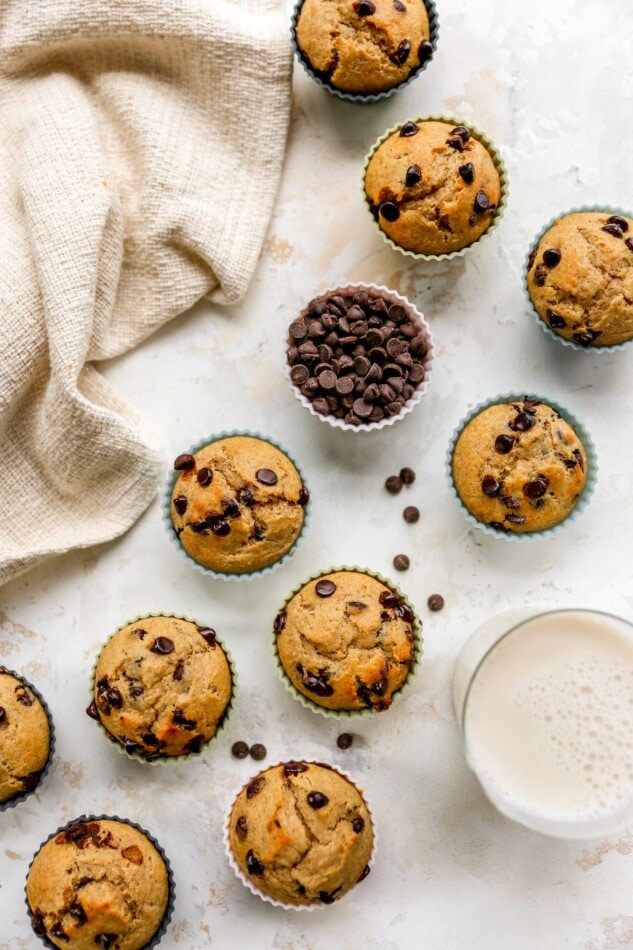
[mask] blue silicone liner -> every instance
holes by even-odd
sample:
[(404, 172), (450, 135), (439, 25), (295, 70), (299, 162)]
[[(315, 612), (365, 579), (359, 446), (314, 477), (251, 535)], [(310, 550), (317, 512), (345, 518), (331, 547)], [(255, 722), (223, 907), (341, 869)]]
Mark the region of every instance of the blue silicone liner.
[[(176, 891), (174, 878), (170, 862), (160, 844), (148, 831), (138, 824), (128, 819), (103, 814), (101, 815), (82, 815), (60, 827), (41, 843), (29, 865), (27, 873), (27, 882), (34, 860), (46, 843), (62, 832), (79, 823), (84, 822), (106, 820), (115, 821), (129, 825), (143, 834), (154, 846), (160, 855), (166, 867), (168, 879), (168, 902), (161, 922), (150, 942), (146, 944), (143, 950), (153, 950), (160, 942), (170, 924), (174, 908)], [(49, 950), (58, 950), (57, 946), (44, 935), (38, 935), (33, 932), (33, 936), (42, 942)], [(25, 900), (29, 921), (33, 920), (33, 913), (28, 900), (25, 885)]]
[(633, 218), (633, 213), (610, 206), (598, 205), (584, 206), (570, 209), (550, 219), (533, 241), (525, 259), (522, 272), (522, 282), (524, 295), (530, 310), (537, 323), (548, 336), (568, 348), (585, 353), (611, 353), (620, 352), (632, 340), (626, 340), (618, 344), (607, 346), (592, 346), (584, 347), (572, 340), (567, 339), (554, 331), (545, 321), (536, 310), (530, 296), (527, 281), (530, 264), (530, 255), (535, 251), (546, 232), (558, 221), (571, 214), (584, 212), (622, 215), (629, 218)]
[[(302, 529), (291, 548), (277, 561), (272, 564), (254, 571), (233, 574), (218, 572), (203, 566), (188, 554), (181, 544), (173, 528), (170, 509), (173, 487), (180, 472), (171, 469), (167, 478), (161, 498), (161, 507), (163, 524), (171, 541), (194, 569), (208, 577), (225, 581), (240, 581), (265, 576), (277, 569), (294, 554), (305, 533), (310, 520), (311, 496), (304, 508), (304, 519)], [(298, 464), (287, 450), (273, 439), (259, 433), (246, 430), (241, 431), (231, 430), (203, 438), (188, 449), (187, 453), (193, 455), (202, 448), (220, 440), (243, 436), (261, 440), (270, 444), (286, 455), (296, 468), (303, 484), (309, 491), (309, 487)]]
[(55, 747), (55, 731), (52, 716), (49, 708), (39, 691), (22, 675), (0, 664), (0, 673), (5, 673), (14, 677), (26, 686), (35, 695), (42, 705), (46, 714), (48, 720), (50, 737), (49, 744), (49, 752), (48, 757), (37, 784), (32, 790), (17, 794), (4, 802), (0, 803), (0, 813), (14, 807), (28, 798), (40, 790), (43, 782), (48, 772), (53, 759)]
[(364, 104), (375, 103), (390, 97), (403, 89), (420, 76), (435, 57), (439, 40), (439, 18), (434, 0), (423, 0), (429, 20), (430, 42), (433, 48), (433, 55), (411, 73), (407, 79), (392, 88), (376, 93), (368, 94), (348, 93), (338, 89), (330, 84), (315, 73), (298, 45), (296, 34), (297, 22), (304, 0), (298, 0), (292, 15), (290, 32), (293, 49), (298, 60), (312, 80), (333, 95), (343, 100), (355, 103)]
[[(571, 412), (552, 399), (532, 392), (518, 394), (514, 392), (495, 396), (475, 406), (453, 431), (445, 459), (445, 472), (451, 492), (456, 501), (469, 523), (491, 537), (509, 542), (534, 541), (552, 537), (575, 520), (578, 515), (585, 509), (594, 491), (598, 472), (598, 467), (595, 446), (587, 429)], [(540, 531), (518, 533), (499, 531), (476, 519), (465, 506), (455, 488), (452, 471), (452, 461), (456, 443), (461, 433), (469, 422), (482, 411), (493, 405), (523, 401), (524, 398), (534, 399), (545, 404), (560, 413), (563, 419), (572, 425), (585, 449), (588, 461), (587, 481), (573, 510), (565, 519), (553, 527)]]

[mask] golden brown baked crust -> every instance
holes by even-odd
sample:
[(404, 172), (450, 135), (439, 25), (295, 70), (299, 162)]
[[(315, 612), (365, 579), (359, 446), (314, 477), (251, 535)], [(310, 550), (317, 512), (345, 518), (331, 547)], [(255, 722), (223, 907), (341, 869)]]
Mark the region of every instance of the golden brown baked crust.
[(276, 900), (295, 905), (329, 904), (341, 897), (368, 873), (368, 864), (373, 848), (373, 829), (368, 811), (360, 792), (352, 783), (328, 766), (306, 762), (290, 762), (269, 768), (254, 778), (238, 795), (231, 812), (229, 836), (231, 850), (240, 869), (256, 888)]
[(430, 35), (428, 15), (423, 0), (373, 0), (369, 4), (350, 0), (304, 0), (297, 22), (296, 35), (298, 46), (315, 73), (335, 88), (354, 94), (370, 94), (387, 90), (405, 81), (430, 55), (429, 39)]
[(365, 194), (381, 230), (400, 247), (421, 254), (445, 254), (472, 244), (488, 229), (494, 219), (501, 195), (501, 182), (493, 160), (487, 148), (473, 136), (466, 127), (430, 120), (406, 123), (380, 144), (369, 161), (365, 176)]
[(0, 667), (0, 803), (5, 802), (16, 796), (32, 790), (37, 786), (48, 759), (50, 750), (50, 728), (47, 714), (41, 702), (22, 680)]
[(559, 218), (540, 240), (531, 260), (527, 281), (530, 297), (541, 319), (560, 336), (586, 347), (600, 347), (618, 344), (633, 338), (633, 219), (605, 212), (575, 212)]
[(359, 710), (370, 707), (378, 711), (388, 708), (395, 693), (402, 688), (408, 677), (414, 657), (413, 613), (408, 605), (388, 587), (368, 574), (351, 571), (329, 573), (309, 582), (291, 599), (275, 622), (278, 654), (285, 673), (297, 690), (317, 705), (335, 710)]
[(476, 519), (500, 530), (519, 533), (545, 530), (563, 521), (574, 508), (587, 480), (588, 461), (585, 449), (572, 426), (548, 405), (527, 400), (488, 406), (468, 423), (458, 438), (453, 455), (452, 470), (455, 487), (464, 505)]
[(185, 620), (163, 616), (145, 617), (121, 629), (106, 643), (98, 659), (95, 676), (94, 705), (89, 708), (98, 717), (105, 729), (130, 751), (150, 759), (159, 756), (176, 756), (199, 751), (215, 734), (224, 716), (232, 694), (232, 679), (228, 661), (212, 630)]
[(286, 455), (270, 443), (254, 437), (235, 436), (213, 442), (195, 453), (193, 467), (182, 470), (175, 482), (172, 494), (171, 513), (172, 523), (182, 545), (189, 555), (205, 567), (224, 573), (243, 573), (258, 570), (276, 562), (293, 546), (303, 528), (305, 493), (298, 470)]
[[(161, 924), (168, 903), (168, 878), (166, 866), (159, 852), (143, 833), (121, 821), (102, 819), (78, 822), (48, 841), (35, 857), (27, 879), (27, 896), (33, 915), (33, 928), (36, 933), (44, 933), (53, 944), (66, 950), (92, 950), (96, 947), (109, 946), (118, 950), (139, 950), (147, 944)], [(113, 937), (111, 941), (101, 939), (101, 935)]]

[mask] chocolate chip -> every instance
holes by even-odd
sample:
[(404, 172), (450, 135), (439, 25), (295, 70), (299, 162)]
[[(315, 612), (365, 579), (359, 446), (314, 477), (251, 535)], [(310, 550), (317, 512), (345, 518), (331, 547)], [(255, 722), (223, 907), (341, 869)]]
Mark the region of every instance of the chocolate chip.
[(419, 127), (416, 123), (412, 122), (407, 122), (400, 128), (400, 137), (410, 137), (416, 135), (419, 131)]
[(329, 413), (330, 409), (328, 401), (323, 397), (319, 397), (313, 401), (313, 408), (318, 414), (325, 415)]
[(418, 508), (414, 506), (407, 506), (403, 512), (403, 517), (406, 523), (416, 523), (420, 517), (420, 513)]
[(261, 775), (258, 776), (249, 783), (246, 789), (246, 797), (249, 799), (256, 797), (261, 791), (265, 783), (265, 777)]
[(95, 701), (93, 700), (86, 709), (85, 711), (88, 716), (94, 720), (99, 721), (100, 719), (97, 707)]
[(221, 515), (212, 515), (207, 517), (206, 522), (212, 533), (218, 536), (227, 536), (230, 532), (230, 526)]
[(239, 502), (247, 507), (251, 507), (255, 502), (255, 498), (252, 492), (249, 488), (242, 488), (238, 490), (237, 494)]
[[(49, 932), (51, 936), (55, 937), (56, 939), (61, 940), (65, 942), (69, 942), (69, 938), (66, 934), (60, 922), (56, 922), (51, 928)], [(95, 940), (96, 943), (96, 937)]]
[(213, 473), (209, 467), (203, 467), (198, 471), (197, 476), (197, 481), (201, 486), (205, 487), (211, 484), (213, 480)]
[(397, 65), (403, 65), (409, 57), (411, 49), (411, 42), (407, 39), (403, 39), (400, 43), (392, 58)]
[(490, 527), (494, 528), (495, 530), (506, 531), (510, 530), (502, 522), (492, 521), (488, 523)]
[(371, 414), (373, 406), (361, 398), (354, 401), (353, 408), (353, 413), (362, 420), (368, 418)]
[(319, 597), (324, 598), (330, 597), (336, 590), (336, 585), (331, 580), (321, 580), (316, 582), (315, 589), (316, 593)]
[(629, 250), (633, 251), (633, 237), (630, 237), (625, 240), (625, 244)]
[(241, 513), (239, 509), (238, 504), (232, 499), (224, 499), (221, 503), (225, 517), (230, 517), (234, 519), (241, 517)]
[(494, 446), (497, 453), (502, 455), (507, 454), (511, 451), (515, 441), (514, 437), (504, 434), (502, 434), (496, 437)]
[(490, 209), (491, 205), (490, 200), (485, 191), (479, 190), (476, 195), (474, 202), (474, 209), (476, 213), (482, 213)]
[(416, 478), (416, 474), (414, 470), (408, 467), (405, 467), (401, 469), (399, 474), (402, 481), (405, 485), (409, 486), (414, 483)]
[(302, 762), (296, 761), (291, 761), (284, 763), (283, 768), (284, 774), (288, 777), (292, 775), (296, 775), (308, 771), (308, 765)]
[(473, 163), (469, 162), (460, 166), (458, 170), (460, 176), (467, 184), (471, 184), (474, 180), (475, 175), (475, 171)]
[(172, 721), (175, 725), (180, 726), (187, 731), (193, 730), (198, 723), (194, 720), (190, 719), (185, 716), (180, 709), (175, 709), (172, 715)]
[(396, 11), (401, 12), (406, 12), (407, 9), (405, 4), (400, 1), (402, 0), (393, 0), (393, 5)]
[(257, 743), (252, 745), (250, 749), (250, 757), (257, 761), (261, 761), (266, 758), (267, 752), (266, 748), (262, 743)]
[(333, 687), (328, 683), (329, 675), (326, 670), (319, 670), (317, 674), (312, 673), (309, 671), (304, 671), (301, 673), (303, 686), (309, 691), (323, 698), (333, 695)]
[(455, 136), (451, 135), (446, 141), (446, 144), (457, 151), (462, 152), (465, 146), (463, 141), (460, 136)]
[(400, 601), (396, 594), (389, 590), (385, 590), (380, 593), (379, 598), (379, 603), (383, 606), (387, 608), (394, 608), (398, 606)]
[(337, 377), (335, 373), (330, 370), (325, 370), (318, 375), (318, 382), (322, 389), (331, 390), (336, 387)]
[(307, 328), (305, 322), (301, 319), (290, 324), (289, 331), (291, 337), (296, 340), (301, 340), (305, 338), (307, 334)]
[(305, 507), (310, 499), (309, 491), (304, 485), (299, 492), (298, 502), (300, 506)]
[(491, 475), (486, 475), (483, 479), (481, 485), (483, 493), (490, 497), (497, 497), (502, 487), (502, 483), (498, 479)]
[(432, 44), (428, 41), (423, 41), (420, 45), (418, 49), (418, 58), (421, 64), (426, 62), (432, 58), (434, 50)]
[(32, 915), (31, 921), (31, 925), (34, 932), (39, 936), (44, 936), (46, 933), (46, 929), (44, 919), (42, 914), (36, 913)]
[(357, 834), (361, 833), (365, 826), (365, 822), (362, 817), (358, 817), (352, 820), (352, 827), (353, 831)]
[(391, 494), (397, 494), (402, 490), (403, 481), (400, 476), (391, 476), (386, 479), (385, 483), (385, 487), (387, 491)]
[(235, 827), (236, 833), (239, 839), (243, 840), (247, 837), (248, 829), (247, 820), (245, 816), (242, 816), (237, 819)]
[(566, 326), (566, 322), (564, 318), (551, 309), (546, 309), (546, 315), (548, 320), (551, 327), (556, 329), (560, 328), (564, 328)]
[(364, 17), (373, 15), (376, 11), (376, 5), (370, 0), (356, 0), (352, 5), (357, 14)]
[[(176, 681), (182, 681), (185, 669), (183, 661), (179, 660), (176, 666), (172, 675), (172, 679)], [(132, 687), (130, 690), (130, 695), (137, 696), (143, 693), (143, 689), (140, 687)]]
[(19, 778), (25, 791), (31, 791), (35, 789), (39, 783), (42, 773), (41, 771), (34, 771), (25, 776)]
[(341, 890), (341, 886), (334, 891), (330, 892), (322, 891), (319, 892), (319, 900), (324, 904), (329, 905), (333, 903), (336, 899), (338, 895)]
[(181, 495), (174, 498), (174, 506), (176, 510), (179, 515), (184, 515), (187, 509), (188, 505), (188, 501), (186, 497)]
[(310, 313), (320, 317), (327, 312), (327, 300), (323, 297), (316, 297), (309, 302), (307, 308)]
[(452, 129), (451, 135), (459, 137), (464, 143), (468, 142), (471, 136), (469, 130), (465, 126), (461, 125)]
[(405, 177), (405, 185), (408, 187), (413, 187), (421, 181), (422, 177), (422, 172), (420, 166), (417, 164), (412, 164), (407, 169)]
[(123, 698), (120, 690), (116, 687), (112, 687), (104, 693), (106, 701), (109, 705), (117, 709), (121, 709), (123, 705)]
[(619, 215), (613, 215), (608, 218), (607, 223), (616, 225), (620, 228), (622, 232), (627, 232), (629, 228), (629, 225), (626, 219)]
[(523, 492), (528, 498), (535, 499), (541, 498), (546, 492), (548, 485), (548, 480), (542, 476), (527, 483), (523, 487)]
[(326, 795), (318, 791), (311, 791), (307, 796), (308, 805), (315, 810), (319, 810), (328, 804), (329, 800)]
[(400, 216), (400, 212), (398, 207), (394, 202), (388, 201), (381, 204), (379, 208), (379, 212), (382, 217), (389, 222), (395, 222)]
[(538, 264), (534, 271), (534, 279), (535, 283), (539, 286), (544, 286), (548, 271), (543, 264)]
[(616, 223), (608, 223), (602, 227), (601, 230), (617, 238), (621, 239), (624, 233), (623, 229)]
[(427, 602), (428, 608), (433, 612), (437, 612), (443, 609), (445, 603), (444, 599), (441, 595), (437, 594), (433, 594), (429, 596)]
[(175, 646), (172, 640), (165, 637), (159, 636), (154, 641), (154, 642), (150, 648), (150, 651), (160, 655), (166, 655), (170, 654), (175, 650)]
[(292, 367), (290, 374), (291, 380), (295, 385), (300, 386), (306, 382), (310, 376), (309, 371), (305, 365), (300, 364)]
[(546, 266), (550, 268), (556, 267), (559, 263), (562, 257), (561, 252), (558, 248), (548, 248), (543, 253), (543, 261)]
[(590, 346), (595, 340), (601, 336), (603, 331), (596, 331), (589, 329), (587, 330), (573, 335), (574, 340), (584, 347)]
[(252, 850), (248, 850), (246, 857), (246, 866), (248, 873), (252, 876), (260, 876), (264, 874), (265, 868), (256, 858)]
[(527, 431), (534, 426), (535, 421), (529, 413), (524, 411), (519, 411), (513, 420), (508, 423), (509, 427), (515, 431), (522, 432)]
[(393, 562), (394, 567), (399, 571), (405, 571), (409, 569), (410, 565), (410, 560), (408, 556), (404, 554), (399, 554), (394, 557)]
[(234, 742), (231, 748), (231, 753), (235, 758), (239, 759), (243, 759), (247, 757), (250, 750), (248, 744), (242, 740)]
[(342, 750), (347, 750), (352, 746), (353, 742), (353, 736), (348, 733), (341, 733), (337, 738), (336, 743), (338, 748)]
[(2, 724), (6, 723), (7, 719), (6, 710), (2, 707), (0, 707), (0, 724)]
[(189, 454), (180, 454), (175, 460), (173, 466), (175, 470), (189, 470), (195, 468), (195, 460), (193, 456)]
[(396, 613), (398, 617), (406, 622), (413, 622), (414, 618), (414, 614), (411, 608), (408, 604), (404, 602), (400, 602), (396, 609)]
[(120, 741), (127, 752), (133, 754), (139, 751), (141, 747), (139, 743), (129, 739), (124, 739)]
[(327, 332), (323, 325), (321, 321), (317, 320), (312, 320), (308, 325), (307, 330), (309, 338), (317, 340), (325, 336)]
[(200, 628), (199, 626), (198, 631), (201, 636), (210, 647), (215, 648), (216, 645), (217, 635), (214, 629), (208, 628)]
[(275, 618), (273, 626), (275, 632), (279, 634), (284, 630), (286, 625), (287, 615), (285, 610), (277, 614)]
[(518, 525), (524, 524), (527, 520), (527, 518), (523, 516), (516, 515), (511, 513), (505, 516), (505, 520), (510, 523)]

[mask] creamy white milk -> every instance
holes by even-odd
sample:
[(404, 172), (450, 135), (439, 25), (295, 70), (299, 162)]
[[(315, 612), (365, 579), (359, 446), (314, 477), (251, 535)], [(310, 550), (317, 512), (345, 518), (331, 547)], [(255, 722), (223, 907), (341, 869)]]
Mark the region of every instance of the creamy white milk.
[(545, 614), (527, 621), (501, 639), (484, 658), (474, 676), (466, 700), (464, 726), (468, 760), (491, 800), (506, 814), (536, 829), (575, 837), (617, 831), (633, 816), (633, 643), (631, 627), (617, 618), (595, 612), (569, 610)]

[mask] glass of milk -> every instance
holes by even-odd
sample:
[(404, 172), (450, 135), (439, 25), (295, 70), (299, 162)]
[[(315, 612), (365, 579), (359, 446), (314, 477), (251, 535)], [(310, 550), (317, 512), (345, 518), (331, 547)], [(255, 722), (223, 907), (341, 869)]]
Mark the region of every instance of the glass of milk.
[(490, 801), (506, 816), (534, 830), (562, 838), (583, 839), (613, 834), (633, 825), (633, 625), (619, 617), (598, 611), (579, 609), (563, 609), (537, 613), (527, 610), (510, 611), (486, 621), (465, 644), (454, 665), (453, 698), (457, 718), (464, 736), (467, 761)]

